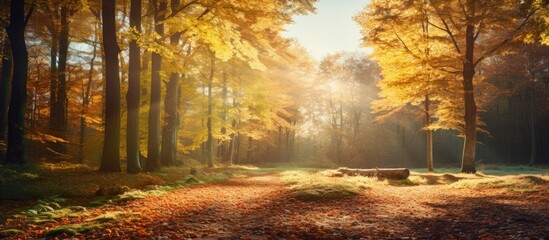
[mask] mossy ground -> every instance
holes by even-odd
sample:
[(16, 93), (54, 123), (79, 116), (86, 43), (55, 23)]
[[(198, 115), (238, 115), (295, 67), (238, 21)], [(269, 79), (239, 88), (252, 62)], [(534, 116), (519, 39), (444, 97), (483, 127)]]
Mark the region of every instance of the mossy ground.
[[(53, 163), (49, 162), (42, 162), (34, 165), (12, 166), (0, 166), (0, 220), (15, 215), (27, 215), (39, 222), (48, 219), (58, 219), (62, 217), (70, 217), (79, 212), (69, 208), (62, 208), (58, 205), (78, 207), (96, 207), (106, 204), (115, 203), (161, 195), (171, 190), (197, 184), (213, 182), (225, 179), (231, 176), (231, 172), (246, 171), (251, 168), (232, 166), (220, 166), (210, 169), (202, 166), (195, 162), (192, 166), (199, 170), (197, 174), (190, 176), (191, 166), (168, 167), (162, 168), (159, 172), (134, 174), (118, 173), (100, 173), (94, 168), (87, 165), (64, 162)], [(101, 196), (96, 195), (100, 189), (124, 189), (115, 191), (109, 191)], [(52, 196), (64, 199), (64, 203), (49, 200)]]
[[(366, 189), (377, 187), (395, 186), (410, 187), (425, 185), (446, 185), (455, 188), (464, 188), (479, 189), (483, 188), (498, 189), (507, 191), (530, 192), (535, 192), (540, 190), (549, 186), (549, 171), (546, 169), (540, 169), (525, 167), (511, 168), (513, 167), (503, 167), (497, 170), (498, 175), (480, 173), (474, 174), (465, 174), (457, 173), (459, 169), (444, 169), (444, 172), (430, 173), (423, 171), (412, 171), (410, 177), (405, 180), (379, 180), (372, 178), (357, 176), (349, 176), (337, 177), (335, 170), (302, 169), (281, 171), (281, 176), (288, 184), (295, 198), (313, 200), (324, 199), (335, 199), (359, 194)], [(524, 174), (532, 172), (538, 174)], [(511, 175), (501, 175), (505, 173)]]

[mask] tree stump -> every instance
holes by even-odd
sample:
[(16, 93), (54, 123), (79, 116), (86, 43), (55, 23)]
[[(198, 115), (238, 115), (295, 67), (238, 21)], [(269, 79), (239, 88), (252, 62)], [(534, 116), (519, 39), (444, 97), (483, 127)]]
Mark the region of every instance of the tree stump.
[(410, 171), (406, 168), (386, 168), (364, 169), (357, 169), (343, 168), (339, 168), (337, 171), (343, 174), (351, 176), (357, 176), (376, 177), (379, 179), (403, 180), (407, 179), (410, 175)]

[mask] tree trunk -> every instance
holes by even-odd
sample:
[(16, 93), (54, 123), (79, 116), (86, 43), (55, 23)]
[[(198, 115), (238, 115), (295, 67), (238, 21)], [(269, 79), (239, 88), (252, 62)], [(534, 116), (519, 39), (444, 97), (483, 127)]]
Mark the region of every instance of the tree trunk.
[[(11, 47), (7, 36), (4, 40), (2, 48), (2, 64), (0, 76), (0, 142), (5, 145), (7, 138), (7, 131), (8, 111), (10, 91), (10, 84), (12, 68), (12, 64)], [(0, 162), (4, 161), (5, 153), (5, 146), (0, 146)]]
[(93, 46), (93, 50), (92, 57), (90, 61), (90, 68), (88, 72), (88, 80), (85, 91), (84, 90), (83, 96), (81, 113), (80, 124), (80, 147), (79, 162), (82, 163), (84, 159), (84, 150), (85, 138), (86, 122), (85, 118), (88, 113), (88, 107), (90, 103), (91, 94), (91, 90), (93, 83), (94, 70), (96, 55), (97, 48), (94, 42)]
[[(127, 169), (127, 173), (134, 174), (141, 171), (140, 160), (140, 126), (139, 122), (140, 118), (140, 94), (141, 90), (140, 83), (140, 72), (141, 68), (140, 57), (140, 48), (137, 43), (137, 39), (131, 39), (129, 46), (129, 58), (128, 81), (128, 91), (126, 96), (127, 104), (127, 130), (126, 139)], [(141, 12), (142, 4), (141, 0), (131, 0), (130, 24), (130, 28), (134, 28), (137, 33), (141, 33)]]
[(337, 171), (343, 174), (354, 176), (358, 175), (361, 176), (372, 177), (376, 177), (380, 179), (403, 180), (407, 179), (410, 175), (410, 171), (405, 168), (390, 168), (382, 169), (384, 168), (366, 169), (355, 169), (343, 168), (339, 168)]
[(233, 165), (234, 154), (235, 142), (236, 135), (235, 134), (231, 134), (231, 138), (229, 142), (228, 151), (227, 157), (228, 155), (227, 164), (229, 165)]
[[(201, 145), (201, 152), (202, 156), (201, 161), (203, 163), (207, 163), (207, 150), (206, 148), (207, 142), (202, 142)], [(201, 118), (201, 128), (204, 128), (205, 124), (205, 123), (207, 120), (207, 116), (205, 116), (204, 111), (202, 111)], [(206, 81), (202, 81), (201, 84), (202, 91), (202, 95), (206, 95), (206, 85), (207, 87)], [(201, 109), (205, 109), (206, 107), (204, 101), (201, 101)]]
[[(160, 116), (161, 94), (161, 78), (160, 73), (162, 66), (162, 56), (155, 52), (152, 53), (151, 74), (151, 96), (148, 123), (149, 128), (148, 137), (148, 154), (145, 169), (150, 172), (159, 170), (160, 168), (160, 126)], [(166, 1), (161, 1), (159, 6), (153, 6), (158, 8), (155, 14), (155, 32), (160, 36), (164, 36), (164, 25), (163, 21), (165, 17), (167, 5)]]
[(342, 157), (343, 149), (343, 133), (344, 131), (343, 126), (344, 128), (343, 121), (343, 113), (342, 102), (339, 107), (339, 124), (340, 124), (339, 128), (339, 132), (337, 136), (337, 160), (340, 164), (343, 160), (343, 155)]
[[(180, 121), (179, 116), (180, 88), (179, 84), (180, 78), (180, 74), (176, 72), (172, 72), (168, 83), (167, 84), (164, 106), (165, 115), (164, 120), (165, 124), (162, 131), (162, 148), (161, 152), (162, 160), (162, 165), (169, 166), (174, 165), (177, 158), (177, 145), (179, 121)], [(178, 46), (182, 33), (177, 31), (170, 36), (170, 44), (174, 46)], [(179, 8), (180, 0), (171, 0), (171, 8), (172, 12), (176, 12)]]
[[(476, 120), (477, 116), (477, 110), (474, 93), (473, 78), (475, 74), (474, 55), (475, 36), (474, 38), (475, 27), (471, 24), (474, 19), (468, 19), (468, 23), (466, 27), (466, 39), (465, 60), (463, 63), (463, 86), (464, 92), (465, 114), (465, 122), (464, 145), (462, 157), (462, 163), (461, 172), (466, 173), (476, 173), (475, 163), (476, 153), (476, 132), (477, 124)], [(468, 7), (468, 11), (472, 12), (468, 18), (473, 18), (470, 16), (474, 16), (475, 0), (468, 0), (467, 3)]]
[[(222, 121), (221, 134), (224, 135), (226, 134), (227, 130), (225, 126), (227, 121), (228, 105), (228, 89), (227, 87), (228, 79), (226, 71), (224, 71), (223, 74), (222, 98), (222, 114), (221, 119)], [(229, 161), (227, 141), (223, 141), (219, 143), (220, 156), (222, 157), (222, 160), (225, 164)]]
[(248, 137), (248, 141), (247, 158), (247, 162), (248, 164), (252, 163), (252, 157), (253, 145), (253, 141), (252, 137)]
[[(507, 97), (508, 114), (507, 119), (504, 137), (505, 138), (504, 145), (504, 152), (506, 159), (506, 161), (507, 165), (511, 165), (512, 161), (511, 152), (512, 154), (511, 148), (512, 150), (511, 138), (512, 120), (514, 117), (514, 111), (513, 102), (511, 98), (512, 97)], [(508, 89), (512, 91), (513, 87), (512, 81), (509, 81)]]
[[(427, 167), (429, 172), (433, 172), (434, 171), (433, 160), (433, 134), (432, 130), (426, 130), (426, 147)], [(430, 108), (430, 100), (428, 95), (426, 95), (424, 105), (425, 103), (425, 125), (426, 127), (430, 125), (431, 121)]]
[[(8, 164), (21, 164), (26, 162), (26, 156), (25, 133), (24, 129), (25, 125), (25, 115), (27, 96), (26, 87), (27, 89), (28, 65), (28, 54), (25, 41), (25, 36), (24, 32), (26, 27), (26, 22), (24, 10), (24, 1), (11, 1), (10, 8), (10, 22), (6, 29), (6, 31), (10, 40), (13, 59), (13, 72), (12, 85), (8, 115), (8, 134), (7, 153), (5, 161)], [(30, 17), (31, 11), (27, 17)]]
[(297, 120), (293, 120), (292, 126), (293, 124), (294, 128), (294, 129), (291, 130), (291, 136), (288, 149), (289, 155), (289, 161), (294, 161), (295, 155), (295, 137), (296, 131), (295, 129), (297, 124)]
[[(67, 62), (69, 42), (69, 33), (68, 10), (67, 6), (62, 6), (61, 11), (59, 39), (59, 56), (58, 69), (57, 90), (55, 106), (57, 116), (55, 117), (56, 121), (55, 123), (56, 129), (61, 132), (65, 132), (67, 129), (66, 123), (67, 97)], [(66, 153), (66, 149), (62, 148)]]
[[(535, 164), (536, 160), (536, 130), (535, 109), (535, 90), (534, 86), (532, 86), (531, 93), (531, 142), (531, 154), (529, 164), (529, 166), (533, 166)], [(533, 80), (531, 84), (534, 84)]]
[[(228, 153), (228, 158), (227, 160), (229, 165), (232, 165), (234, 162), (235, 147), (236, 143), (235, 144), (236, 139), (238, 136), (238, 134), (234, 132), (236, 128), (237, 124), (237, 119), (233, 117), (231, 125), (233, 130), (233, 132), (230, 136), (229, 146)], [(232, 104), (233, 108), (237, 108), (237, 99), (236, 101), (237, 92), (233, 90), (232, 95), (233, 93)]]
[(241, 140), (240, 134), (238, 134), (236, 135), (235, 150), (235, 160), (237, 164), (240, 164), (241, 162), (240, 146)]
[[(52, 76), (50, 81), (51, 87), (50, 97), (51, 101), (50, 124), (51, 130), (61, 136), (67, 131), (67, 121), (66, 117), (67, 109), (67, 62), (69, 42), (69, 34), (68, 9), (66, 5), (62, 5), (60, 10), (59, 21), (60, 25), (59, 32), (57, 32), (57, 27), (52, 27), (52, 46), (51, 51), (57, 51), (51, 53), (51, 72)], [(56, 152), (63, 154), (67, 152), (66, 146), (62, 143), (52, 142), (48, 146)]]
[(171, 73), (170, 79), (167, 85), (165, 98), (164, 105), (165, 117), (164, 115), (165, 124), (162, 130), (162, 147), (161, 151), (162, 161), (162, 165), (167, 166), (173, 166), (177, 158), (177, 133), (179, 122), (179, 115), (178, 111), (179, 105), (179, 73)]
[(208, 81), (208, 108), (207, 127), (208, 135), (206, 147), (207, 147), (208, 161), (208, 167), (214, 167), (213, 158), (213, 140), (214, 142), (213, 136), (212, 121), (213, 105), (212, 86), (213, 78), (215, 70), (214, 66), (215, 62), (215, 59), (212, 53), (211, 60), (211, 72), (210, 77)]
[(115, 12), (116, 0), (102, 0), (103, 31), (103, 42), (105, 53), (106, 78), (105, 83), (106, 98), (105, 132), (103, 151), (101, 163), (99, 171), (104, 172), (120, 172), (120, 127), (121, 123), (120, 102), (120, 84), (119, 69), (118, 54), (120, 50), (117, 43), (116, 33)]
[[(57, 107), (56, 103), (57, 101), (58, 75), (57, 60), (59, 48), (59, 33), (56, 27), (52, 26), (50, 32), (51, 36), (50, 57), (50, 94), (49, 111), (50, 117), (49, 119), (50, 129), (54, 131), (57, 129), (57, 124), (58, 120), (55, 118), (58, 116), (56, 107)], [(53, 22), (52, 25), (55, 25)]]
[(279, 125), (278, 128), (277, 132), (276, 145), (277, 149), (276, 150), (276, 154), (272, 154), (277, 157), (276, 158), (275, 160), (277, 161), (281, 161), (283, 159), (283, 155), (282, 153), (284, 152), (283, 147), (282, 138), (283, 140), (282, 126)]

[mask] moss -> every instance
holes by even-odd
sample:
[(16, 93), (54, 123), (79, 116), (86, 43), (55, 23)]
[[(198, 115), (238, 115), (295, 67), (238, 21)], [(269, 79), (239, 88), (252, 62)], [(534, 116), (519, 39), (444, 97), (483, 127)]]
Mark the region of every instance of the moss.
[(407, 179), (412, 183), (408, 184), (412, 186), (415, 185), (429, 185), (450, 184), (456, 182), (463, 178), (464, 177), (459, 177), (455, 174), (443, 173), (445, 174), (437, 173), (430, 173), (412, 172), (410, 177)]
[(140, 215), (140, 213), (136, 212), (115, 211), (111, 212), (108, 212), (93, 218), (85, 220), (89, 222), (95, 221), (96, 222), (103, 223), (120, 220), (120, 219), (129, 220), (130, 220)]
[(23, 231), (18, 229), (4, 229), (6, 230), (1, 230), (0, 233), (0, 237), (2, 237), (2, 238), (11, 236), (16, 235), (22, 233), (23, 233)]
[(28, 220), (30, 221), (29, 222), (36, 224), (49, 223), (54, 223), (58, 221), (52, 219), (36, 218), (32, 218)]
[(415, 186), (419, 185), (419, 184), (415, 182), (410, 179), (400, 180), (389, 180), (388, 178), (387, 182), (389, 185), (398, 186)]
[(188, 176), (186, 180), (183, 182), (186, 184), (195, 184), (200, 183), (202, 182), (195, 177), (191, 175), (192, 176)]
[(133, 200), (147, 198), (145, 197), (158, 196), (163, 194), (167, 192), (163, 190), (151, 190), (145, 191), (140, 190), (136, 190), (132, 191), (126, 192), (113, 198), (113, 202), (123, 202)]
[(99, 207), (109, 203), (113, 201), (109, 199), (111, 198), (105, 197), (101, 197), (89, 202), (87, 205), (91, 207)]
[(298, 199), (307, 200), (337, 199), (356, 195), (373, 185), (376, 180), (364, 177), (344, 177), (334, 178), (332, 170), (327, 170), (325, 171), (314, 171), (310, 172), (304, 171), (287, 171), (281, 173), (282, 177), (288, 184), (293, 196)]
[(115, 211), (113, 212), (108, 212), (104, 214), (98, 216), (94, 218), (87, 220), (89, 221), (106, 222), (113, 221), (117, 219), (122, 215), (125, 213), (121, 211)]
[(498, 189), (514, 191), (526, 193), (529, 192), (535, 192), (539, 191), (546, 186), (549, 182), (549, 177), (542, 176), (524, 175), (518, 175), (516, 176), (510, 175), (508, 176), (490, 176), (465, 179), (455, 183), (451, 184), (452, 187), (461, 188), (483, 188)]

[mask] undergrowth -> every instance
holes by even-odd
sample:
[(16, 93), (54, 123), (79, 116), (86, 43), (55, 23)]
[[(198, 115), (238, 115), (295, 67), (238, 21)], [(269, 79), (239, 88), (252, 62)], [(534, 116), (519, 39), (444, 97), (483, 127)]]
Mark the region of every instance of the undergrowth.
[(355, 195), (372, 186), (376, 180), (369, 178), (356, 176), (350, 177), (340, 177), (336, 178), (331, 175), (335, 174), (334, 170), (319, 171), (313, 171), (294, 170), (290, 171), (286, 171), (281, 173), (282, 178), (287, 182), (292, 193), (295, 198), (306, 200), (336, 199)]
[[(97, 172), (96, 169), (84, 164), (77, 164), (65, 162), (53, 163), (42, 162), (42, 163), (17, 166), (0, 166), (0, 201), (13, 203), (1, 208), (0, 220), (17, 215), (27, 216), (31, 221), (46, 221), (63, 217), (70, 217), (79, 211), (78, 206), (91, 207), (97, 207), (102, 205), (161, 195), (174, 189), (186, 187), (195, 184), (200, 184), (218, 181), (231, 177), (233, 171), (247, 171), (247, 168), (241, 168), (234, 166), (219, 167), (211, 169), (197, 167), (201, 165), (193, 163), (198, 171), (194, 176), (189, 174), (191, 170), (190, 166), (177, 167), (164, 167), (161, 171), (152, 173), (128, 174), (123, 172), (106, 174)], [(61, 203), (53, 200), (51, 196), (69, 199), (68, 205), (77, 205), (77, 208), (60, 208)]]
[(549, 187), (549, 176), (545, 175), (520, 174), (518, 175), (489, 175), (481, 173), (473, 174), (463, 174), (454, 172), (446, 173), (438, 173), (412, 172), (408, 179), (402, 180), (379, 180), (376, 178), (372, 178), (357, 176), (338, 176), (334, 170), (298, 169), (300, 170), (290, 170), (281, 172), (281, 176), (288, 184), (293, 196), (300, 199), (312, 200), (327, 199), (334, 199), (356, 195), (368, 188), (395, 186), (400, 187), (411, 187), (425, 185), (440, 185), (455, 188), (481, 189), (485, 188), (494, 189), (498, 189), (504, 191), (515, 191), (524, 193), (540, 191)]

